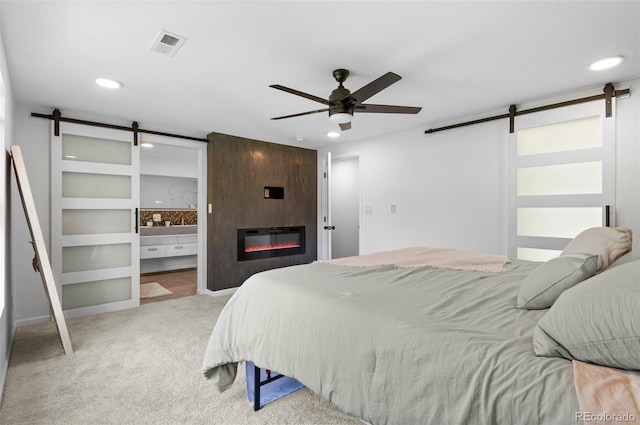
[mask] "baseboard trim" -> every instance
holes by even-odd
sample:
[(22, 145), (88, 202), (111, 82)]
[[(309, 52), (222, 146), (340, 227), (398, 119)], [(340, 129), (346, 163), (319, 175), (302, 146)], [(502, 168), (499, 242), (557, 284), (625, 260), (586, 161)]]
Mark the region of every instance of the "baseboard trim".
[(231, 295), (236, 292), (237, 288), (227, 288), (229, 289), (225, 289), (213, 291), (206, 289), (198, 289), (197, 293), (200, 295), (206, 295), (214, 297), (217, 297)]
[(8, 371), (8, 367), (10, 362), (12, 350), (16, 332), (16, 327), (14, 323), (11, 328), (9, 339), (7, 342), (7, 350), (6, 357), (3, 363), (2, 368), (0, 371), (0, 403), (2, 402), (3, 398), (6, 379)]
[(2, 370), (0, 372), (0, 402), (1, 404), (3, 398), (4, 392), (5, 383), (10, 359), (10, 354), (5, 360), (2, 366)]
[(15, 321), (15, 328), (19, 328), (18, 327), (31, 325), (45, 323), (51, 321), (51, 319), (49, 315), (45, 315), (47, 316), (41, 316), (32, 318), (24, 319), (20, 319)]

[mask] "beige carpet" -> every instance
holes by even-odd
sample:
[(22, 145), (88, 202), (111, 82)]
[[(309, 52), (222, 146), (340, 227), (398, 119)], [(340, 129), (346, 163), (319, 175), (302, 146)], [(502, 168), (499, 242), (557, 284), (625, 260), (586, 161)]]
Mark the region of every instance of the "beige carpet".
[(162, 296), (171, 295), (173, 292), (167, 289), (157, 282), (151, 282), (149, 283), (144, 283), (140, 284), (140, 298), (142, 299), (158, 297)]
[(9, 367), (0, 412), (0, 424), (168, 424), (230, 424), (316, 424), (355, 425), (362, 424), (305, 388), (267, 405), (255, 413), (245, 396), (244, 367), (239, 368), (238, 378), (230, 390), (220, 394), (201, 374), (202, 359), (214, 322), (228, 298), (198, 295), (148, 304), (135, 309), (67, 320), (75, 355), (65, 356), (53, 323), (18, 328)]

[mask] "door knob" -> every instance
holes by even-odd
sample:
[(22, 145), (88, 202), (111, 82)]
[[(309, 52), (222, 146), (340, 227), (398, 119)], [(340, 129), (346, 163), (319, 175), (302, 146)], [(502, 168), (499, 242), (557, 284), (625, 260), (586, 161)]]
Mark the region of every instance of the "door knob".
[(324, 229), (327, 230), (335, 230), (335, 226), (324, 226)]

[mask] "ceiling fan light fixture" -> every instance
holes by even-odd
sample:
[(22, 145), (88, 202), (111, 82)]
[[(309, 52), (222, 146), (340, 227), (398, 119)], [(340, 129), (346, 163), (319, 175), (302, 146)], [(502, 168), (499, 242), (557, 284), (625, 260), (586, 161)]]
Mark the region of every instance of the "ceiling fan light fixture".
[(103, 77), (100, 78), (96, 78), (95, 83), (96, 81), (96, 84), (104, 88), (111, 89), (117, 89), (123, 86), (121, 82), (112, 79), (106, 78), (101, 78)]
[(332, 73), (339, 86), (331, 94), (327, 100), (323, 98), (277, 84), (270, 85), (270, 87), (323, 104), (326, 108), (271, 118), (273, 120), (277, 120), (319, 113), (328, 113), (331, 122), (339, 125), (341, 132), (352, 128), (351, 121), (355, 112), (378, 113), (417, 114), (422, 108), (418, 107), (391, 105), (367, 104), (363, 102), (400, 80), (400, 76), (392, 72), (388, 72), (352, 93), (342, 85), (350, 73), (345, 69), (337, 69)]
[(351, 114), (342, 112), (340, 113), (335, 113), (330, 115), (330, 120), (335, 123), (338, 124), (344, 124), (350, 122), (351, 122), (352, 116)]
[(623, 60), (623, 56), (614, 56), (597, 61), (591, 64), (589, 67), (590, 70), (597, 71), (611, 68), (620, 64)]

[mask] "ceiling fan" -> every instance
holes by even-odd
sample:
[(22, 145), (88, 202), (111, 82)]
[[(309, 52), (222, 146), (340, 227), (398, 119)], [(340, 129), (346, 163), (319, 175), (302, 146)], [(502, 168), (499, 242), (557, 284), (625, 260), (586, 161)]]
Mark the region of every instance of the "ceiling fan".
[(337, 69), (333, 71), (333, 76), (340, 85), (330, 95), (328, 100), (274, 83), (271, 87), (327, 105), (327, 108), (272, 118), (274, 120), (289, 118), (323, 112), (328, 112), (330, 120), (338, 124), (343, 131), (351, 128), (351, 120), (354, 113), (381, 113), (414, 114), (420, 113), (421, 107), (369, 104), (362, 103), (368, 99), (401, 79), (399, 75), (389, 72), (352, 93), (341, 84), (349, 77), (349, 71), (345, 69)]

